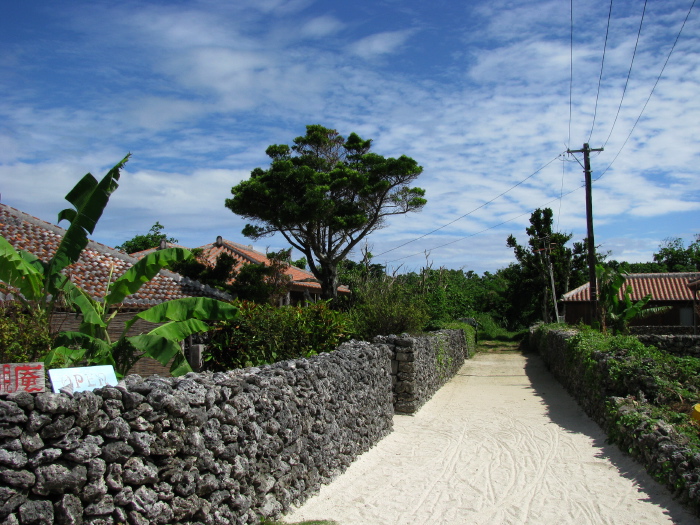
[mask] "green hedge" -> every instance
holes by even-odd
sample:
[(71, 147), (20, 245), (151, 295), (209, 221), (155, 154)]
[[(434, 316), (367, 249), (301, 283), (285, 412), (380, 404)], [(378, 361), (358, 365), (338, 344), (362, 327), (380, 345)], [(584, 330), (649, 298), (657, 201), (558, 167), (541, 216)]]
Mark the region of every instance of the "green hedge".
[(351, 323), (345, 314), (333, 310), (324, 302), (304, 307), (290, 306), (279, 307), (240, 300), (237, 304), (241, 314), (236, 320), (221, 324), (213, 331), (205, 359), (205, 369), (216, 371), (224, 371), (232, 369), (267, 364), (283, 360), (309, 356), (333, 350), (342, 342), (348, 340), (351, 335)]
[(695, 510), (700, 510), (700, 425), (690, 415), (694, 405), (700, 402), (700, 359), (691, 357), (677, 357), (646, 346), (631, 336), (607, 336), (590, 329), (571, 330), (558, 325), (537, 327), (531, 332), (530, 344), (538, 350), (549, 368), (590, 416), (599, 423), (608, 435), (609, 439), (644, 465), (649, 473), (673, 492), (675, 496)]

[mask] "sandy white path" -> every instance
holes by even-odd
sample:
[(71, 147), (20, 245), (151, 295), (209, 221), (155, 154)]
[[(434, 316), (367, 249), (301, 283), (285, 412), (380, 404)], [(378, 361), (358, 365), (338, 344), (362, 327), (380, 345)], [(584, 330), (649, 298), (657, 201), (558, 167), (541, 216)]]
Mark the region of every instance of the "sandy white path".
[(353, 463), (347, 471), (303, 505), (286, 515), (285, 522), (318, 519), (332, 519), (343, 525), (476, 524), (577, 524), (696, 524), (700, 522), (677, 503), (631, 459), (623, 455), (615, 446), (606, 444), (604, 435), (549, 373), (537, 355), (501, 354), (480, 354), (466, 363), (457, 376), (437, 393), (415, 416), (395, 416), (394, 432)]

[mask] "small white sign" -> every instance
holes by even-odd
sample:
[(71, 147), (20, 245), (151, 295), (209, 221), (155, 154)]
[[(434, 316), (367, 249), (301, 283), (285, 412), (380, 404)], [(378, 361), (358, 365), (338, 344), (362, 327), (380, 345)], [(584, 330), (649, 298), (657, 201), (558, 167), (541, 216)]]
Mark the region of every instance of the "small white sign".
[(62, 388), (66, 388), (75, 393), (83, 391), (89, 391), (109, 385), (116, 386), (118, 382), (112, 365), (101, 365), (101, 366), (70, 368), (63, 368), (51, 369), (48, 371), (54, 393), (58, 393)]

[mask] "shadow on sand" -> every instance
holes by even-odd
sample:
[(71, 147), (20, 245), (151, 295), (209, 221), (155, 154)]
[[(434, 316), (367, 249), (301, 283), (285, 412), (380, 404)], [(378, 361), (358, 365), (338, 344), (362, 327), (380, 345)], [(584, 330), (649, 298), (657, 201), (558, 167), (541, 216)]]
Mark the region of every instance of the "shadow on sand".
[[(591, 438), (593, 446), (600, 450), (596, 457), (610, 461), (617, 469), (620, 475), (633, 481), (647, 496), (642, 499), (666, 509), (666, 514), (676, 523), (700, 523), (700, 519), (696, 517), (680, 503), (674, 500), (670, 491), (651, 477), (640, 463), (624, 453), (614, 444), (607, 443), (606, 435), (599, 425), (589, 417), (547, 368), (539, 354), (535, 352), (521, 352), (526, 359), (525, 372), (530, 381), (532, 390), (541, 399), (541, 403), (546, 407), (548, 416), (552, 422), (569, 432), (586, 435)], [(573, 404), (576, 410), (571, 410)]]

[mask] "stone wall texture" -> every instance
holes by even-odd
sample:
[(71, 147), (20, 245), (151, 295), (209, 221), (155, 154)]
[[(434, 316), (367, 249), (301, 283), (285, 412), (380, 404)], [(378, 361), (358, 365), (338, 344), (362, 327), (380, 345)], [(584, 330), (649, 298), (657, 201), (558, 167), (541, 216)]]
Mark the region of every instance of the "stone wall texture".
[(463, 330), (444, 330), (431, 333), (430, 337), (411, 337), (406, 334), (399, 336), (378, 336), (373, 342), (385, 345), (391, 353), (394, 405), (396, 413), (411, 414), (415, 412), (442, 386), (457, 373), (466, 359), (475, 351), (474, 331), (470, 330), (468, 337)]
[(0, 399), (0, 524), (175, 524), (179, 523), (226, 524), (258, 523), (261, 516), (275, 517), (294, 503), (303, 501), (391, 431), (393, 414), (389, 352), (385, 346), (351, 341), (335, 351), (310, 358), (225, 373), (191, 374), (178, 378), (128, 376), (124, 385), (74, 394), (12, 394)]
[[(352, 461), (392, 431), (394, 404), (414, 411), (457, 371), (469, 353), (462, 330), (452, 330), (418, 338), (405, 336), (380, 338), (373, 343), (352, 341), (331, 352), (308, 358), (224, 373), (193, 373), (177, 378), (129, 376), (119, 386), (78, 393), (11, 394), (0, 398), (0, 525), (234, 524), (259, 523), (261, 517), (273, 518), (317, 492), (320, 487), (345, 470)], [(411, 400), (391, 388), (410, 380)], [(392, 377), (392, 359), (402, 369)]]
[[(550, 330), (543, 328), (533, 328), (530, 335), (530, 347), (538, 351), (548, 367), (589, 416), (594, 419), (623, 452), (630, 454), (643, 465), (651, 475), (691, 509), (700, 515), (700, 455), (688, 446), (687, 439), (675, 431), (672, 425), (651, 416), (650, 406), (644, 402), (644, 395), (641, 389), (632, 396), (620, 397), (613, 394), (621, 387), (609, 375), (611, 355), (604, 352), (585, 354), (593, 360), (593, 366), (573, 350), (568, 341), (577, 332), (573, 330)], [(639, 378), (641, 388), (645, 378)]]
[(654, 346), (659, 349), (674, 355), (681, 356), (700, 357), (700, 336), (692, 335), (637, 335), (637, 339), (646, 345)]

